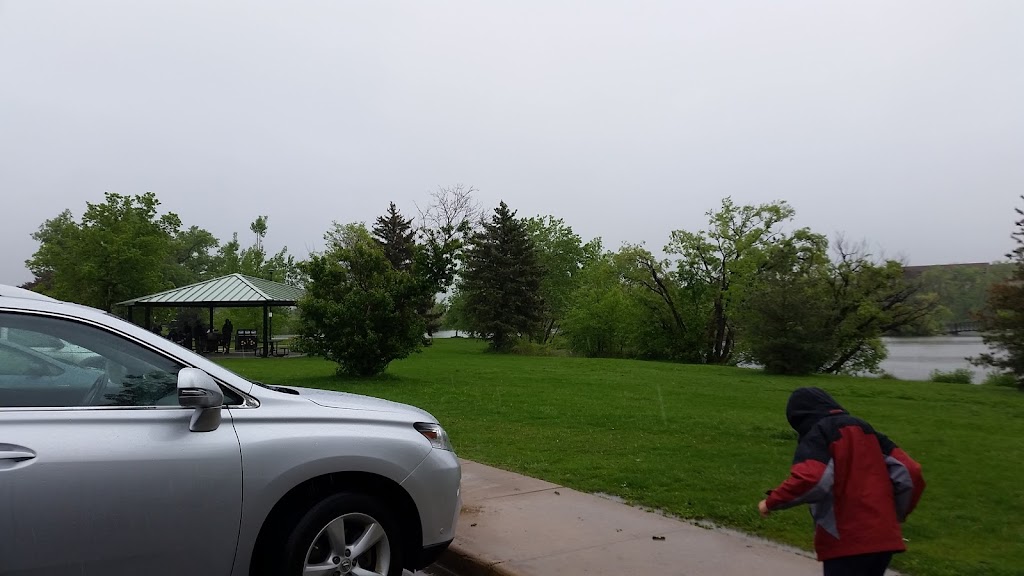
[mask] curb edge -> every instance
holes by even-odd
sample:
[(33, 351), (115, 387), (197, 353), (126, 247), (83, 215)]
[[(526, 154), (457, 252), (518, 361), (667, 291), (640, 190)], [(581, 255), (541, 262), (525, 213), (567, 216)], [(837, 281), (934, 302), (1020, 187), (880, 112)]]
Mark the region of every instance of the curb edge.
[(506, 567), (497, 562), (491, 563), (475, 555), (464, 548), (453, 543), (441, 556), (436, 563), (440, 566), (461, 576), (520, 576), (518, 572), (511, 571)]

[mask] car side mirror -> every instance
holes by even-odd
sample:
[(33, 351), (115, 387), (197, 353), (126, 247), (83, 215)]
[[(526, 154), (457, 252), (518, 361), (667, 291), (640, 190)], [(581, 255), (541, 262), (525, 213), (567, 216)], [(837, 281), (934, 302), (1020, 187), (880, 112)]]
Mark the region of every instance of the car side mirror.
[(221, 420), (221, 411), (224, 401), (223, 393), (212, 377), (202, 370), (194, 368), (184, 368), (179, 371), (177, 378), (177, 388), (179, 404), (183, 407), (196, 409), (190, 423), (190, 430), (194, 432), (206, 432), (215, 430), (219, 427)]

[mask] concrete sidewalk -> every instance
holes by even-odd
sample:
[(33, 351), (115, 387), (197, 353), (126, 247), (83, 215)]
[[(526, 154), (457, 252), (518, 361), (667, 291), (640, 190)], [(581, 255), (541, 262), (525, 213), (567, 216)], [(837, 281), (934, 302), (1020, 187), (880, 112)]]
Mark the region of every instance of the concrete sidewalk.
[(514, 576), (634, 574), (737, 576), (741, 575), (780, 576), (821, 575), (821, 565), (807, 554), (736, 533), (708, 529), (543, 481), (463, 460), (462, 498), (463, 506), (454, 543), (439, 563), (464, 576), (489, 575)]

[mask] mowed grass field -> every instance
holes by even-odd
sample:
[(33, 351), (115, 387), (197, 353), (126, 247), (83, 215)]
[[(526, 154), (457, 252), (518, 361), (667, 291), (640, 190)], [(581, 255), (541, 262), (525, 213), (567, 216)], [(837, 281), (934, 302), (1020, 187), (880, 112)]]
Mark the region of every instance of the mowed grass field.
[(231, 359), (221, 363), (246, 377), (268, 383), (342, 390), (409, 403), (432, 412), (447, 429), (459, 456), (586, 491), (607, 493), (690, 519), (704, 519), (807, 549), (811, 547), (813, 526), (805, 507), (781, 512), (762, 520), (755, 509), (764, 492), (786, 478), (796, 439), (783, 414), (788, 395), (795, 387), (813, 385), (829, 390), (843, 406), (884, 432), (922, 464), (928, 486), (921, 503), (903, 529), (910, 550), (894, 560), (893, 567), (911, 575), (1024, 575), (1024, 395), (1014, 390), (963, 385), (836, 377), (777, 377), (746, 369), (625, 360), (491, 355), (479, 340), (437, 340), (431, 348), (391, 365), (385, 375), (367, 381), (336, 378), (333, 364), (315, 358)]

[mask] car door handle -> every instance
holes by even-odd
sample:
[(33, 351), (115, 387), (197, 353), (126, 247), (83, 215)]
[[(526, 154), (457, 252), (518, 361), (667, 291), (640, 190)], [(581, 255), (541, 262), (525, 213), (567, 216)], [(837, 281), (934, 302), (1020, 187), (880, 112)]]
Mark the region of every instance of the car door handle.
[(0, 450), (0, 460), (9, 460), (19, 462), (37, 457), (33, 452), (25, 450), (14, 449), (12, 450)]

